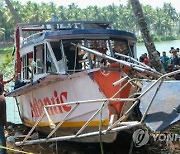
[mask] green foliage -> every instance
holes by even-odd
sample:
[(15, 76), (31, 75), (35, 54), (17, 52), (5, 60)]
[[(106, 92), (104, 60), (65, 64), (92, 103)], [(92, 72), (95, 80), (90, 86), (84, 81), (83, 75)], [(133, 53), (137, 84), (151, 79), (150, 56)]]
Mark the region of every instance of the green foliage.
[(8, 78), (13, 76), (14, 63), (14, 59), (12, 55), (13, 54), (7, 53), (9, 54), (0, 54), (0, 72), (3, 73), (5, 78), (7, 77)]
[[(12, 1), (12, 4), (21, 17), (24, 22), (31, 22), (50, 21), (53, 14), (57, 15), (60, 21), (69, 20), (97, 20), (110, 21), (114, 22), (114, 27), (117, 29), (125, 30), (136, 33), (139, 37), (139, 28), (137, 25), (136, 19), (129, 3), (126, 6), (122, 5), (117, 6), (113, 4), (105, 7), (92, 6), (88, 6), (87, 8), (82, 9), (73, 3), (66, 7), (62, 6), (57, 6), (52, 2), (48, 3), (42, 2), (41, 4), (29, 1), (24, 4), (18, 1)], [(171, 38), (168, 36), (175, 36), (180, 34), (180, 14), (174, 9), (170, 3), (165, 3), (163, 7), (155, 9), (148, 5), (142, 6), (148, 26), (151, 32), (151, 34), (156, 35), (161, 37), (164, 36), (163, 41), (167, 36), (169, 40)], [(12, 15), (7, 7), (3, 1), (1, 1), (0, 15), (1, 14), (0, 18), (0, 22), (1, 28), (6, 29), (0, 37), (0, 41), (7, 41), (12, 40), (14, 31), (14, 26), (15, 28), (14, 21)], [(153, 38), (158, 41), (162, 39), (158, 37)]]
[(178, 39), (174, 36), (167, 36), (166, 39), (166, 41), (170, 40), (174, 40)]
[(2, 36), (4, 34), (5, 30), (5, 29), (0, 27), (0, 36)]
[(5, 54), (10, 53), (11, 54), (14, 49), (14, 47), (10, 47), (6, 48), (0, 48), (0, 54), (4, 54), (7, 53)]
[[(170, 35), (166, 36), (160, 36), (156, 34), (152, 34), (154, 35), (151, 35), (153, 39), (154, 43), (155, 42), (168, 41), (180, 39), (180, 37), (176, 36), (168, 36)], [(138, 43), (143, 43), (143, 38), (141, 37), (138, 38)]]
[(154, 42), (160, 42), (161, 41), (161, 37), (155, 34), (150, 36), (152, 36)]

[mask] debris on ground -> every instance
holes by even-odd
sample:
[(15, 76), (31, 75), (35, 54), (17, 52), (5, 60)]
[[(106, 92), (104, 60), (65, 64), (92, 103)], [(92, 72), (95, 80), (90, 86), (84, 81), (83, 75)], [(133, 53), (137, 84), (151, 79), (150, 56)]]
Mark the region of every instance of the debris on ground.
[[(16, 125), (12, 123), (8, 123), (8, 126), (5, 131), (7, 143), (7, 148), (10, 150), (7, 150), (7, 154), (26, 153), (30, 153), (39, 154), (44, 153), (58, 154), (56, 153), (63, 154), (90, 154), (92, 153), (97, 154), (101, 153), (100, 143), (81, 143), (64, 141), (62, 142), (45, 143), (33, 145), (20, 146), (18, 147), (14, 145), (16, 139), (21, 136), (25, 136), (28, 132), (31, 129), (21, 124)], [(146, 153), (155, 154), (179, 154), (180, 152), (180, 141), (168, 142), (155, 142), (150, 140), (147, 144), (141, 147), (136, 147), (132, 145), (132, 131), (124, 131), (120, 133), (119, 134), (116, 140), (112, 143), (103, 143), (104, 150), (104, 154), (108, 153), (109, 154), (119, 154), (120, 152), (124, 154), (128, 153), (137, 154), (148, 154)], [(165, 132), (166, 133), (171, 133), (180, 134), (180, 124), (178, 124), (173, 127)], [(34, 138), (38, 137), (37, 132), (33, 133), (34, 136)]]

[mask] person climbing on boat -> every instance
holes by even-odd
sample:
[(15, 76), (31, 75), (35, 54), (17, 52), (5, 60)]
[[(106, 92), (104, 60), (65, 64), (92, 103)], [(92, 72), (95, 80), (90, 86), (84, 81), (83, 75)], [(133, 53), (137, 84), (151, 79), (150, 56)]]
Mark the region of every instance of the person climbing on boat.
[(0, 74), (0, 86), (1, 84), (4, 90), (5, 83), (6, 84), (10, 82), (14, 79), (14, 76), (8, 80), (5, 81), (3, 78), (3, 74)]
[(6, 150), (4, 148), (6, 145), (6, 141), (4, 133), (4, 128), (6, 125), (6, 103), (4, 95), (4, 89), (2, 85), (0, 83), (0, 154), (6, 154)]

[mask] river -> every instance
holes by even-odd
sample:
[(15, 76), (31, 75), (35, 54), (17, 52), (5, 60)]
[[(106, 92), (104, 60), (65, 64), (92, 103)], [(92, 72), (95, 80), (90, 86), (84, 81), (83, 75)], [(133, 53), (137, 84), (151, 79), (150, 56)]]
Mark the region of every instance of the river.
[(11, 97), (6, 97), (6, 103), (7, 117), (7, 121), (10, 122), (18, 124), (22, 123), (21, 122), (21, 121), (18, 111), (15, 101), (15, 99)]
[[(155, 42), (156, 49), (162, 54), (163, 51), (166, 51), (167, 56), (171, 56), (170, 55), (169, 51), (171, 47), (178, 48), (180, 48), (180, 40), (177, 40), (173, 41), (169, 41), (159, 42)], [(142, 56), (140, 55), (146, 52), (147, 54), (146, 46), (145, 48), (144, 44), (137, 44), (137, 57), (138, 57)]]
[[(21, 123), (21, 121), (19, 117), (18, 110), (16, 106), (15, 101), (13, 98), (8, 98), (7, 96), (6, 100), (7, 104), (7, 120), (14, 123)], [(165, 51), (167, 52), (167, 56), (171, 56), (170, 55), (169, 51), (171, 47), (178, 48), (180, 48), (180, 40), (176, 40), (174, 41), (170, 41), (160, 42), (156, 42), (155, 44), (156, 48), (161, 54), (162, 56), (162, 52)], [(145, 44), (137, 44), (137, 57), (140, 57), (140, 55), (146, 52), (147, 54), (147, 51), (144, 45)]]

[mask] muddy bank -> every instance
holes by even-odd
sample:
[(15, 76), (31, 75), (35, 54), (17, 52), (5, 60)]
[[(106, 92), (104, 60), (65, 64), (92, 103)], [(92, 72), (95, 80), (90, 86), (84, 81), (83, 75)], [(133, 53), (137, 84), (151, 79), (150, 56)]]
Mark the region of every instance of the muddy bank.
[[(39, 144), (35, 145), (23, 146), (16, 147), (14, 144), (13, 137), (20, 135), (24, 135), (28, 133), (29, 129), (25, 126), (21, 124), (16, 125), (11, 123), (9, 123), (6, 130), (7, 143), (7, 147), (11, 149), (6, 151), (8, 154), (19, 153), (22, 151), (29, 153), (33, 153), (37, 154), (41, 153), (46, 154), (77, 154), (100, 154), (101, 152), (100, 143), (81, 143), (62, 141), (64, 142), (58, 142)], [(120, 132), (116, 141), (112, 143), (103, 143), (103, 152), (109, 154), (120, 154), (118, 153), (127, 154), (148, 154), (146, 153), (155, 154), (164, 154), (171, 153), (175, 154), (176, 153), (180, 153), (180, 142), (167, 143), (165, 142), (157, 143), (159, 142), (152, 142), (150, 141), (145, 145), (139, 148), (133, 146), (132, 137), (132, 131), (128, 131), (124, 132)], [(176, 131), (177, 134), (180, 126), (179, 124), (172, 128), (167, 131)], [(18, 150), (17, 152), (13, 151), (11, 150)], [(39, 135), (42, 137), (42, 134)]]

